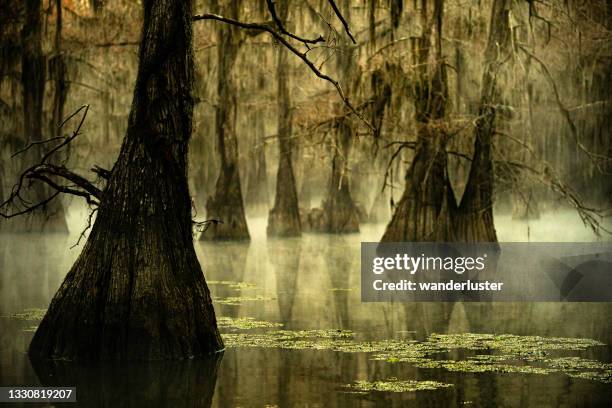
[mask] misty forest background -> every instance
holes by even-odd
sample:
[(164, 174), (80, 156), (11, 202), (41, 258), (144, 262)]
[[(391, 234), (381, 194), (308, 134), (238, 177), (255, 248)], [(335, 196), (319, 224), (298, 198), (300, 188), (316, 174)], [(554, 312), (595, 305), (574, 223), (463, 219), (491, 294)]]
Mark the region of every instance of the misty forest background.
[[(195, 64), (193, 130), (189, 148), (189, 181), (196, 228), (203, 231), (201, 240), (249, 240), (248, 217), (267, 217), (267, 235), (294, 236), (306, 231), (341, 233), (357, 232), (363, 222), (388, 223), (384, 241), (426, 240), (496, 241), (493, 212), (521, 219), (537, 218), (544, 211), (568, 208), (575, 210), (596, 233), (604, 233), (601, 222), (611, 202), (612, 108), (609, 99), (612, 70), (612, 4), (609, 0), (563, 1), (358, 0), (337, 2), (346, 27), (327, 1), (299, 0), (272, 2), (276, 16), (272, 22), (269, 1), (195, 1), (194, 13), (213, 13), (260, 28), (241, 27), (209, 20), (193, 22)], [(0, 220), (0, 230), (7, 232), (67, 232), (69, 212), (97, 208), (96, 192), (102, 192), (126, 133), (136, 77), (143, 11), (139, 1), (107, 0), (0, 0), (0, 199), (5, 217), (26, 211), (23, 216)], [(77, 138), (53, 154), (43, 167), (31, 168), (56, 141), (73, 134), (80, 116), (58, 125), (85, 104), (90, 106)], [(261, 27), (274, 27), (300, 54), (293, 53)], [(15, 198), (15, 182), (31, 169), (24, 182), (32, 187)], [(33, 213), (26, 210), (39, 202), (46, 202)]]

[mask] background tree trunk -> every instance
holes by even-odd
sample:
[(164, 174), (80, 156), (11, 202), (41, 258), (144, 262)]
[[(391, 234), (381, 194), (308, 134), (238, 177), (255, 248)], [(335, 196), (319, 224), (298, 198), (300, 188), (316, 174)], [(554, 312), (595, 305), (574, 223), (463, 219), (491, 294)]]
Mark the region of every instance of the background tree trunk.
[[(406, 173), (406, 187), (400, 200), (381, 240), (383, 242), (452, 240), (451, 216), (456, 205), (454, 195), (448, 179), (446, 149), (447, 136), (441, 121), (445, 117), (448, 95), (446, 67), (441, 59), (441, 41), (443, 6), (443, 0), (436, 0), (433, 12), (434, 34), (430, 28), (425, 28), (421, 37), (416, 40), (415, 52), (419, 66), (414, 99), (417, 133), (417, 141), (414, 158)], [(422, 22), (428, 22), (426, 11), (427, 7), (423, 6)], [(431, 49), (435, 46), (435, 62), (430, 60)], [(435, 38), (433, 47), (431, 39), (432, 33)]]
[[(22, 30), (22, 46), (21, 77), (23, 101), (23, 136), (24, 144), (43, 140), (43, 101), (45, 92), (46, 70), (46, 60), (42, 48), (42, 0), (25, 0), (25, 20)], [(55, 199), (36, 211), (9, 221), (10, 229), (16, 232), (68, 232), (63, 206), (59, 200)], [(36, 182), (32, 186), (30, 199), (33, 203), (43, 201), (52, 195), (52, 190), (44, 183)], [(16, 174), (18, 174), (41, 156), (44, 149), (40, 146), (35, 146), (26, 154), (22, 155), (21, 167)]]
[(247, 208), (247, 214), (252, 214), (255, 216), (267, 215), (269, 208), (268, 180), (266, 154), (265, 125), (266, 117), (264, 109), (255, 109), (248, 115), (248, 122), (252, 131), (250, 137), (251, 148), (249, 149), (248, 160), (247, 183), (245, 198), (245, 204)]
[(332, 164), (332, 169), (328, 189), (327, 198), (323, 204), (324, 232), (337, 233), (346, 233), (359, 232), (359, 216), (357, 208), (352, 198), (349, 186), (349, 181), (348, 160), (352, 146), (353, 139), (353, 134), (352, 129), (346, 120), (342, 120), (338, 125), (337, 129), (334, 136), (335, 142)]
[(187, 180), (187, 153), (192, 124), (193, 100), (191, 90), (193, 83), (192, 27), (192, 0), (150, 0), (144, 2), (144, 24), (139, 54), (139, 66), (127, 133), (100, 205), (97, 217), (85, 247), (55, 296), (30, 345), (29, 354), (34, 359), (45, 358), (83, 360), (126, 360), (181, 359), (221, 350), (223, 346), (218, 330), (209, 292), (194, 250), (192, 233), (191, 202)]
[[(267, 234), (271, 236), (301, 236), (301, 226), (298, 199), (292, 159), (293, 148), (292, 131), (292, 110), (289, 86), (289, 75), (287, 61), (287, 53), (286, 49), (278, 48), (277, 53), (277, 89), (278, 123), (277, 127), (279, 150), (279, 162), (278, 166), (274, 207), (270, 210), (268, 219)], [(282, 1), (279, 8), (279, 18), (286, 23), (289, 9), (289, 1)]]
[[(218, 139), (218, 147), (221, 160), (221, 166), (214, 193), (206, 202), (207, 219), (217, 219), (223, 222), (212, 225), (199, 239), (204, 240), (251, 240), (246, 220), (238, 163), (238, 141), (236, 133), (237, 94), (235, 81), (232, 74), (239, 49), (240, 35), (236, 28), (220, 23), (217, 48), (218, 52), (218, 98), (216, 108), (216, 132)], [(229, 17), (237, 19), (242, 1), (231, 1), (229, 8)]]
[[(66, 78), (67, 70), (61, 44), (63, 22), (62, 15), (62, 0), (55, 0), (56, 18), (56, 29), (54, 43), (54, 54), (50, 61), (50, 75), (54, 81), (54, 90), (53, 109), (49, 134), (54, 137), (60, 136), (61, 132), (59, 125), (64, 120), (64, 109), (67, 98), (69, 84)], [(108, 103), (105, 103), (104, 109), (106, 113)], [(108, 135), (107, 129), (104, 136)]]
[[(359, 231), (359, 214), (350, 192), (349, 158), (352, 149), (354, 133), (351, 122), (347, 117), (338, 121), (336, 130), (334, 134), (332, 168), (327, 195), (323, 205), (323, 232), (338, 233), (350, 233)], [(337, 67), (348, 85), (347, 89), (351, 89), (354, 77), (355, 63), (353, 45), (344, 37), (344, 43), (337, 62)], [(349, 0), (343, 0), (342, 14), (350, 25), (351, 13)], [(342, 104), (341, 110), (345, 108)]]
[(462, 241), (471, 242), (497, 242), (497, 238), (493, 218), (493, 195), (494, 173), (492, 162), (492, 137), (495, 132), (496, 103), (500, 101), (500, 91), (496, 83), (502, 64), (507, 63), (511, 55), (511, 29), (509, 23), (510, 3), (506, 0), (494, 0), (492, 10), (488, 41), (485, 53), (485, 66), (483, 74), (481, 99), (478, 119), (476, 123), (474, 153), (467, 184), (458, 212), (456, 222), (457, 237)]

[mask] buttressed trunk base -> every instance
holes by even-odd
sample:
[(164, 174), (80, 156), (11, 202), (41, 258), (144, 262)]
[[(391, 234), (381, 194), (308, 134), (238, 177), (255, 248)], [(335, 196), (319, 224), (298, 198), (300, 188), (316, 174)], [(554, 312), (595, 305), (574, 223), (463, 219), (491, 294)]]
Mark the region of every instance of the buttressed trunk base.
[(128, 128), (121, 150), (101, 202), (96, 220), (85, 247), (56, 294), (30, 345), (29, 352), (32, 359), (104, 360), (139, 360), (182, 359), (218, 351), (223, 347), (209, 293), (193, 245), (190, 195), (187, 182), (187, 148), (191, 133), (193, 104), (191, 90), (193, 78), (192, 31), (191, 24), (192, 0), (151, 0), (144, 2), (144, 25), (139, 58), (139, 66)]

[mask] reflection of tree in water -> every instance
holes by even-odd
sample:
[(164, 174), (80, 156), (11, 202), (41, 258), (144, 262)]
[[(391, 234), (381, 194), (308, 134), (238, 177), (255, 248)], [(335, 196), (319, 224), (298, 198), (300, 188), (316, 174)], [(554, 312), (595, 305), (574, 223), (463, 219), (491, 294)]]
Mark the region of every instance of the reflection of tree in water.
[[(200, 245), (203, 255), (202, 260), (202, 265), (207, 281), (220, 281), (243, 282), (245, 274), (246, 265), (250, 244), (247, 242), (207, 242)], [(240, 296), (242, 291), (240, 288), (231, 288), (227, 285), (214, 285), (214, 290), (213, 295), (216, 297)], [(235, 306), (232, 310), (237, 310)]]
[[(200, 245), (203, 255), (201, 262), (207, 282), (220, 281), (243, 282), (244, 280), (248, 254), (250, 246), (249, 242), (207, 242)], [(219, 395), (226, 399), (227, 405), (235, 406), (236, 391), (239, 387), (239, 377), (236, 373), (240, 372), (239, 354), (230, 349), (225, 355), (219, 377)], [(228, 285), (213, 285), (209, 284), (214, 298), (238, 297), (242, 296), (242, 288), (233, 288)], [(217, 316), (226, 316), (235, 317), (239, 316), (241, 305), (228, 305), (216, 304), (215, 309)]]
[(335, 327), (346, 329), (350, 329), (349, 309), (348, 304), (350, 277), (351, 273), (358, 270), (354, 264), (355, 258), (351, 252), (346, 249), (350, 247), (349, 239), (341, 235), (334, 235), (321, 238), (325, 245), (325, 249), (322, 253), (327, 267), (326, 270), (330, 280), (330, 285), (334, 306), (335, 313), (334, 320)]
[[(325, 270), (330, 280), (330, 291), (334, 307), (334, 314), (330, 318), (333, 328), (352, 330), (351, 315), (349, 311), (349, 297), (351, 293), (351, 273), (358, 273), (358, 266), (355, 262), (355, 254), (351, 249), (351, 238), (341, 235), (320, 236), (320, 240), (325, 248), (321, 252), (324, 259)], [(330, 358), (331, 371), (339, 381), (344, 378), (352, 378), (359, 372), (360, 360), (366, 356), (353, 356), (343, 353), (334, 353)], [(350, 406), (353, 398), (341, 393), (335, 393), (336, 406)]]
[(293, 310), (298, 288), (297, 287), (302, 249), (302, 241), (299, 239), (284, 239), (280, 240), (270, 239), (267, 243), (268, 257), (272, 266), (276, 279), (277, 299), (280, 317), (280, 322), (286, 328), (290, 329), (292, 324)]
[(44, 386), (69, 386), (77, 388), (77, 400), (82, 406), (95, 407), (120, 407), (135, 406), (158, 407), (211, 407), (218, 371), (224, 353), (216, 353), (211, 355), (192, 360), (137, 363), (132, 364), (96, 363), (90, 365), (59, 361), (33, 362), (33, 366), (40, 381)]

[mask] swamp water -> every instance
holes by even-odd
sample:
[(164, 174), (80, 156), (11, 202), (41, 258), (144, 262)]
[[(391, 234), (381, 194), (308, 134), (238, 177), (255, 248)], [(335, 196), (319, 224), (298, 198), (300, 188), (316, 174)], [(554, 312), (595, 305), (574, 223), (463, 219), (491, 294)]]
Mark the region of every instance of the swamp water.
[[(0, 235), (0, 385), (77, 385), (78, 406), (242, 407), (291, 406), (310, 407), (369, 406), (510, 406), (608, 406), (612, 400), (612, 323), (610, 319), (612, 304), (575, 303), (360, 303), (359, 242), (378, 240), (385, 225), (363, 225), (361, 234), (339, 235), (306, 234), (300, 239), (266, 239), (264, 219), (251, 219), (252, 243), (195, 243), (215, 304), (218, 322), (226, 344), (225, 353), (210, 358), (181, 362), (85, 365), (62, 362), (32, 366), (25, 351), (41, 316), (81, 248), (67, 249), (76, 242), (78, 227), (71, 236)], [(498, 216), (497, 230), (501, 241), (516, 241), (529, 239), (540, 241), (587, 241), (596, 239), (572, 213), (549, 214), (528, 225)]]

